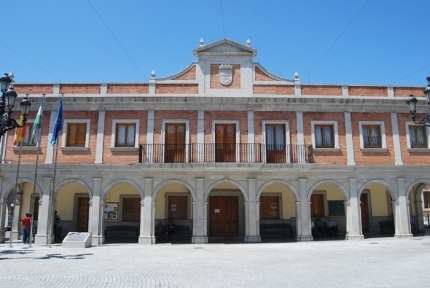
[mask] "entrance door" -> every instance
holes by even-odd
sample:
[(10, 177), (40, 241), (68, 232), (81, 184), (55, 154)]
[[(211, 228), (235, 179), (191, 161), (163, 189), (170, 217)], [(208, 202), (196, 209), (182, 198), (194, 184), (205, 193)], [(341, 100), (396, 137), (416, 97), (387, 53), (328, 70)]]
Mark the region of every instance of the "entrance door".
[(216, 124), (215, 131), (215, 162), (236, 162), (236, 124)]
[(164, 163), (184, 163), (186, 154), (185, 151), (185, 123), (166, 123), (165, 142), (165, 156)]
[(238, 235), (238, 197), (216, 196), (210, 198), (210, 236), (219, 236), (230, 237)]
[(87, 197), (79, 197), (78, 200), (78, 206), (77, 225), (77, 232), (88, 232), (89, 211), (89, 198)]
[(369, 220), (368, 197), (368, 193), (362, 193), (360, 197), (361, 218), (362, 228), (362, 232), (364, 233), (368, 233), (369, 231)]

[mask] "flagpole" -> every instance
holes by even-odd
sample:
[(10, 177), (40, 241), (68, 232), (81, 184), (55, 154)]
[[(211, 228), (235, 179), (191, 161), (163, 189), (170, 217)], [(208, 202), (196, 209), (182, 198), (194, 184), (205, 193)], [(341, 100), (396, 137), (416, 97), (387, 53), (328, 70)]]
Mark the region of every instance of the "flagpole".
[[(20, 163), (22, 147), (22, 142), (23, 141), (19, 142), (19, 154), (17, 166), (16, 180), (15, 184), (14, 193), (15, 191), (14, 199), (14, 203), (13, 201), (14, 206), (15, 206), (17, 198), (18, 191), (17, 193), (17, 191), (19, 174), (20, 167)], [(15, 214), (15, 207), (14, 207), (11, 212), (12, 216), (12, 220), (10, 233), (9, 240), (10, 240), (9, 247), (10, 248), (14, 247), (12, 246), (13, 226)]]
[[(37, 144), (36, 146), (37, 148), (36, 160), (35, 169), (33, 189), (33, 193), (31, 197), (30, 206), (31, 221), (30, 230), (30, 239), (29, 246), (31, 249), (32, 237), (33, 230), (34, 216), (33, 217), (34, 210), (34, 196), (36, 193), (37, 174), (38, 170), (38, 163), (40, 151), (41, 131), (40, 131), (38, 135)], [(43, 96), (41, 105), (43, 108), (45, 96), (47, 94), (43, 94)], [(42, 127), (41, 127), (37, 129), (42, 129)], [(43, 116), (43, 111), (42, 113), (42, 118)]]

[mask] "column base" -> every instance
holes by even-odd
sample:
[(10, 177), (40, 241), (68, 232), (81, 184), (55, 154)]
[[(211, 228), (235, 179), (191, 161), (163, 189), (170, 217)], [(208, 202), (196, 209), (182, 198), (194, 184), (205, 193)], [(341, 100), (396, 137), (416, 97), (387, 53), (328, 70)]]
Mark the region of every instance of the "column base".
[(362, 235), (348, 235), (344, 238), (347, 240), (363, 240), (364, 238), (364, 236)]
[(313, 236), (307, 235), (298, 235), (297, 237), (296, 235), (296, 240), (302, 242), (306, 242), (313, 241)]
[(99, 246), (103, 244), (104, 243), (104, 239), (103, 235), (93, 235), (92, 238), (92, 246)]
[(192, 244), (207, 244), (208, 242), (208, 237), (206, 236), (193, 236), (191, 240), (192, 242)]
[(413, 236), (413, 234), (395, 234), (394, 237), (397, 238), (412, 238)]
[[(34, 244), (36, 244), (47, 245), (49, 240), (49, 239), (48, 235), (36, 234), (34, 238)], [(51, 238), (51, 244), (54, 243), (54, 235), (52, 235)]]
[(140, 244), (144, 244), (148, 245), (155, 244), (156, 238), (153, 236), (139, 236), (139, 240), (138, 243)]
[(246, 243), (260, 243), (261, 241), (261, 237), (259, 236), (245, 236), (244, 241)]

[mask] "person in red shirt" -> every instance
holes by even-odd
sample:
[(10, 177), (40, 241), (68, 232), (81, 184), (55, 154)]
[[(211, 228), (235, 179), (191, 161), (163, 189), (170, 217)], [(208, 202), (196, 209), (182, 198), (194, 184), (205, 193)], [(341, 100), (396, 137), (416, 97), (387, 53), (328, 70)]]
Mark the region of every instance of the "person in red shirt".
[(30, 240), (30, 233), (31, 217), (29, 213), (26, 213), (25, 218), (24, 216), (21, 220), (22, 230), (22, 238), (23, 244), (29, 244)]

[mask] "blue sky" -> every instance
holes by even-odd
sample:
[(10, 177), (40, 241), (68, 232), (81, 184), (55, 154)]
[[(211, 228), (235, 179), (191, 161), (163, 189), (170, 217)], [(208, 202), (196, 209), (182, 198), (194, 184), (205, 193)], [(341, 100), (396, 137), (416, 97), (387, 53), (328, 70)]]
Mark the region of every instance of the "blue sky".
[(426, 78), (430, 71), (430, 51), (429, 22), (430, 1), (426, 0), (353, 0), (303, 0), (297, 1), (283, 0), (249, 1), (241, 0), (125, 0), (121, 1), (105, 0), (76, 0), (72, 1), (46, 0), (31, 1), (16, 0), (3, 3), (2, 30), (0, 44), (0, 73), (14, 71), (16, 83), (90, 83), (113, 82), (147, 82), (153, 69), (159, 78), (175, 74), (197, 59), (191, 51), (198, 48), (200, 37), (208, 44), (225, 38), (244, 44), (250, 39), (252, 47), (258, 51), (255, 61), (263, 65), (268, 71), (285, 78), (293, 78), (295, 70), (299, 73), (302, 83), (323, 84), (347, 84), (409, 86), (427, 86)]

